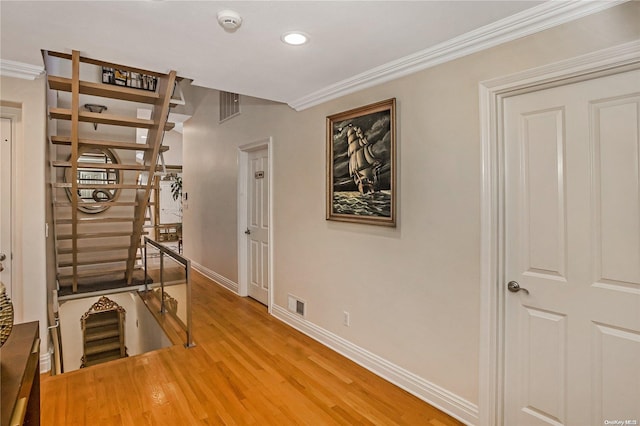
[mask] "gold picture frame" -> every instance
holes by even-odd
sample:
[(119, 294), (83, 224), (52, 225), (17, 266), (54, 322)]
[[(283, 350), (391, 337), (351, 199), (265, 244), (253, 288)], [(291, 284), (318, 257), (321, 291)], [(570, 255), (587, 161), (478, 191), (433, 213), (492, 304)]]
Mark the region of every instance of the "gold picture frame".
[(329, 220), (395, 227), (397, 214), (396, 201), (397, 197), (396, 168), (396, 98), (386, 100), (329, 116), (326, 120), (327, 132), (327, 158), (326, 219)]

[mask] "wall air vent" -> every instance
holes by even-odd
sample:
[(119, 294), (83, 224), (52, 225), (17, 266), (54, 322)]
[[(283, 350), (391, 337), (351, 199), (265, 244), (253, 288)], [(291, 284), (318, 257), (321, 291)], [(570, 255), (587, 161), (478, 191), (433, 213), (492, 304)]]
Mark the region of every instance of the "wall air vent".
[(240, 114), (240, 109), (239, 94), (221, 91), (219, 94), (219, 108), (220, 112), (219, 121), (222, 122), (227, 120), (239, 114)]
[(304, 317), (305, 315), (305, 304), (306, 302), (290, 294), (288, 296), (288, 310)]

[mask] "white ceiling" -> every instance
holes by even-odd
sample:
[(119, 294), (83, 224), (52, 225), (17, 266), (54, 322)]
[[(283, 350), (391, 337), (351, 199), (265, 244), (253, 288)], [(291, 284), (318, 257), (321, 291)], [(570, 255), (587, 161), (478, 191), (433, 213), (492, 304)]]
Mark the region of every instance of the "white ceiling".
[[(406, 59), (427, 52), (436, 52), (440, 47), (475, 39), (506, 26), (495, 21), (514, 23), (518, 16), (534, 17), (551, 4), (537, 1), (198, 1), (4, 1), (0, 2), (1, 60), (42, 66), (41, 49), (68, 52), (74, 49), (89, 57), (161, 72), (175, 69), (180, 76), (194, 80), (193, 84), (288, 103), (294, 107), (319, 94), (330, 94), (333, 89), (362, 78), (392, 63), (394, 68)], [(225, 32), (217, 23), (216, 13), (224, 9), (233, 9), (243, 17), (242, 26), (234, 33)], [(311, 42), (303, 46), (287, 46), (280, 41), (280, 35), (290, 30), (302, 30), (311, 36)]]

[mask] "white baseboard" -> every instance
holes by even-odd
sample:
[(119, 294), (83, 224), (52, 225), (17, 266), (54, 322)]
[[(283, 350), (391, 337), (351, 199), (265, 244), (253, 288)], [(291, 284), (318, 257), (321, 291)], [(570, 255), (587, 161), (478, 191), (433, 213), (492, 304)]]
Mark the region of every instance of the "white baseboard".
[(479, 413), (478, 406), (380, 357), (288, 311), (284, 308), (276, 305), (272, 305), (272, 315), (287, 324), (327, 346), (360, 365), (446, 413), (471, 426), (479, 423)]
[(50, 371), (51, 369), (51, 359), (52, 355), (49, 351), (40, 355), (40, 374), (45, 373)]
[(237, 283), (191, 260), (191, 266), (196, 270), (212, 280), (225, 287), (237, 294), (239, 288)]
[[(312, 323), (280, 306), (273, 304), (271, 308), (271, 313), (274, 317), (314, 339), (360, 365), (446, 413), (470, 426), (478, 424), (479, 418), (478, 406), (366, 350)], [(196, 270), (234, 293), (238, 294), (238, 284), (223, 276), (197, 263), (192, 261), (191, 265)]]

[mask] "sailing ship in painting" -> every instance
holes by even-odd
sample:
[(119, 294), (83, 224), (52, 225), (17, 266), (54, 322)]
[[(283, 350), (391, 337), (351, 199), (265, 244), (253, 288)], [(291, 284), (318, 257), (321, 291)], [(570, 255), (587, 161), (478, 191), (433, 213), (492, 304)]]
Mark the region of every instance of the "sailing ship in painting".
[(375, 192), (379, 181), (379, 174), (382, 163), (372, 152), (372, 147), (363, 133), (361, 128), (357, 126), (349, 126), (347, 133), (348, 143), (349, 172), (361, 195), (365, 195)]
[(332, 213), (339, 215), (352, 215), (362, 217), (391, 218), (392, 195), (391, 190), (391, 128), (389, 111), (381, 111), (333, 123), (333, 172)]

